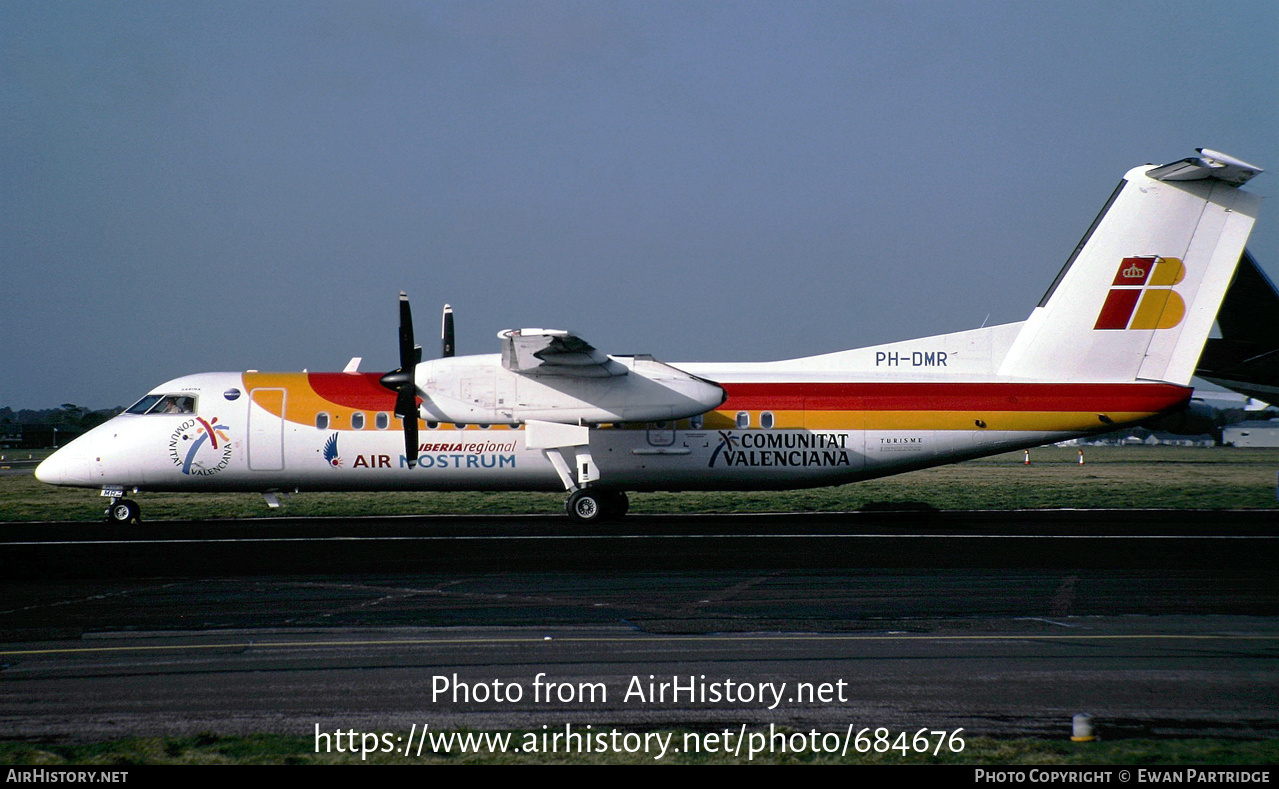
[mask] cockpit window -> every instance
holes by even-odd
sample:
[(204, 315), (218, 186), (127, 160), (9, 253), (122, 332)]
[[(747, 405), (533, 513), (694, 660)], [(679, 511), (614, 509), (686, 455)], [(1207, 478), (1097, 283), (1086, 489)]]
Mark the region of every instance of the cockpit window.
[(133, 414), (144, 414), (158, 402), (162, 397), (162, 395), (147, 395), (125, 411), (126, 413)]
[(168, 394), (160, 395), (152, 394), (144, 397), (126, 411), (131, 414), (194, 414), (196, 409), (196, 400), (194, 396), (186, 394)]

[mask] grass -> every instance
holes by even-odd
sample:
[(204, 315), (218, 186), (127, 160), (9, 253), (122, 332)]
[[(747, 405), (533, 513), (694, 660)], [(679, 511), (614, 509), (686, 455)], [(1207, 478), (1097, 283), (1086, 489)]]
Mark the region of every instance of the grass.
[[(641, 494), (632, 496), (633, 513), (833, 511), (855, 510), (873, 503), (925, 502), (940, 509), (1099, 508), (1180, 508), (1203, 509), (1275, 508), (1279, 449), (1138, 447), (1085, 448), (1086, 464), (1080, 466), (1076, 449), (1049, 447), (1032, 450), (1029, 467), (1019, 452), (833, 488), (783, 492)], [(0, 743), (0, 764), (30, 765), (437, 763), (441, 764), (513, 764), (656, 763), (647, 754), (534, 754), (442, 752), (413, 757), (391, 754), (316, 754), (314, 737), (262, 734), (235, 737), (202, 734), (189, 737), (135, 738), (92, 744)], [(970, 738), (962, 754), (851, 754), (847, 757), (808, 753), (767, 756), (753, 763), (1040, 765), (1250, 765), (1279, 763), (1279, 743), (1267, 741), (1133, 739), (1077, 744), (1062, 740)], [(562, 494), (459, 493), (359, 493), (305, 494), (289, 498), (284, 510), (269, 510), (255, 494), (146, 494), (141, 498), (148, 519), (239, 518), (280, 514), (298, 515), (562, 513)], [(95, 492), (48, 487), (27, 476), (0, 476), (0, 521), (45, 520), (99, 520), (104, 505)], [(745, 757), (690, 752), (668, 755), (663, 764), (744, 764)]]
[[(944, 747), (938, 755), (895, 752), (841, 755), (810, 752), (763, 754), (749, 761), (746, 755), (693, 752), (669, 753), (659, 762), (652, 753), (534, 754), (480, 751), (469, 753), (456, 749), (412, 755), (372, 753), (364, 760), (359, 753), (316, 753), (315, 737), (266, 734), (242, 736), (221, 736), (207, 733), (184, 737), (132, 738), (93, 744), (39, 745), (23, 743), (0, 743), (0, 763), (8, 765), (102, 765), (351, 764), (839, 764), (882, 765), (929, 764), (998, 765), (1254, 765), (1279, 763), (1279, 743), (1269, 741), (1173, 740), (1143, 739), (1073, 743), (1066, 739), (1056, 740), (969, 738), (960, 754), (949, 753)], [(674, 745), (682, 744), (685, 730), (666, 731)], [(538, 732), (509, 732), (515, 744)]]
[[(854, 510), (877, 503), (925, 502), (939, 509), (1118, 508), (1226, 509), (1276, 507), (1276, 472), (1279, 468), (1279, 449), (1136, 447), (1084, 448), (1086, 464), (1080, 465), (1076, 448), (1045, 447), (1031, 450), (1031, 465), (1026, 466), (1021, 451), (837, 487), (774, 492), (633, 493), (631, 512), (640, 513), (812, 512)], [(139, 499), (148, 520), (249, 518), (275, 515), (336, 516), (415, 514), (562, 514), (564, 495), (544, 493), (390, 492), (386, 493), (308, 493), (287, 498), (282, 510), (269, 510), (258, 494), (143, 494)], [(29, 475), (0, 476), (0, 521), (89, 521), (101, 519), (105, 502), (93, 491), (44, 486)]]

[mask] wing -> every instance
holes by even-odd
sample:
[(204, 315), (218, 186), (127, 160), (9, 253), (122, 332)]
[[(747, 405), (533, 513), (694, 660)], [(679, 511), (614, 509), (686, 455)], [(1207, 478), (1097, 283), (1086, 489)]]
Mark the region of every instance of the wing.
[(500, 332), (498, 336), (503, 340), (502, 363), (505, 368), (522, 375), (539, 376), (557, 376), (587, 378), (604, 378), (625, 376), (628, 372), (626, 367), (620, 364), (572, 333), (561, 330), (533, 329), (519, 329)]

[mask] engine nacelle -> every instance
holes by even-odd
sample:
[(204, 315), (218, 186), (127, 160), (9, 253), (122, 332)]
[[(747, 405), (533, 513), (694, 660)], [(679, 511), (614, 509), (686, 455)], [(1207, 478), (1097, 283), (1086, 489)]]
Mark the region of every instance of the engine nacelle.
[(608, 357), (620, 373), (603, 377), (582, 377), (559, 375), (531, 375), (512, 371), (503, 365), (500, 354), (435, 359), (417, 364), (414, 378), (423, 401), (418, 411), (424, 420), (470, 424), (517, 424), (531, 420), (586, 425), (617, 422), (651, 422), (680, 419), (702, 414), (722, 404), (728, 395), (719, 385), (645, 356)]

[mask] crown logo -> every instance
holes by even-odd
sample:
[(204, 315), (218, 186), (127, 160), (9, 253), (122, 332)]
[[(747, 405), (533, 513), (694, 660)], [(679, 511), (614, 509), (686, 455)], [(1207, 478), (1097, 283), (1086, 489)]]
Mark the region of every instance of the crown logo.
[(1144, 278), (1146, 271), (1138, 266), (1135, 263), (1122, 270), (1123, 277), (1131, 279)]

